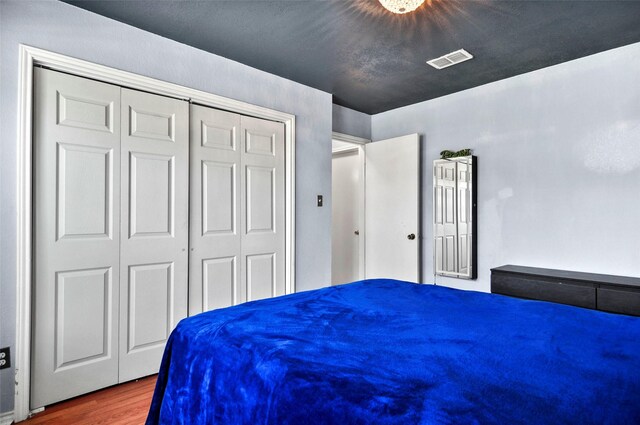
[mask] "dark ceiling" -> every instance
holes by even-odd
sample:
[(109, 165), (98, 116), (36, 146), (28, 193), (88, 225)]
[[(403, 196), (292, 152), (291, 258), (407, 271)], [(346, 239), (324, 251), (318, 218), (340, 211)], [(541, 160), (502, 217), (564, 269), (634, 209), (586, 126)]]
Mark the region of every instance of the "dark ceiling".
[[(517, 1), (459, 0), (427, 0), (415, 13), (395, 15), (385, 10), (377, 0), (219, 1), (97, 1), (63, 0), (68, 3), (183, 43), (333, 94), (334, 103), (372, 114), (441, 96), (606, 50), (640, 41), (640, 1), (521, 0)], [(424, 62), (463, 47), (474, 56), (472, 60), (441, 70), (430, 67)]]

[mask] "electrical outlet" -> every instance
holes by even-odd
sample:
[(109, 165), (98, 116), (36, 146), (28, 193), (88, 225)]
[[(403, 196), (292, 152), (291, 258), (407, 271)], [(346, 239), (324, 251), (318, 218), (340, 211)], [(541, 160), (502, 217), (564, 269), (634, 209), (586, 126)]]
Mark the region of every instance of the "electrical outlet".
[(0, 369), (10, 368), (10, 349), (9, 347), (5, 347), (1, 349), (0, 350)]

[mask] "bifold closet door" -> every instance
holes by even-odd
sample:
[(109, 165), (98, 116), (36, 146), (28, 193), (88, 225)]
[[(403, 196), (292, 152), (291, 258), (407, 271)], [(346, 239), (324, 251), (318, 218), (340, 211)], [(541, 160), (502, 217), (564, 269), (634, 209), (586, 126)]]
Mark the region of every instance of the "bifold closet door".
[(241, 227), (242, 231), (241, 248), (241, 259), (244, 270), (241, 274), (241, 287), (245, 294), (245, 299), (249, 301), (277, 296), (285, 293), (284, 265), (285, 241), (284, 190), (285, 186), (284, 175), (284, 124), (250, 117), (241, 116), (241, 124), (243, 151), (242, 158)]
[(157, 372), (167, 337), (175, 325), (187, 312), (188, 210), (188, 102), (131, 90), (36, 67), (34, 98), (34, 278), (31, 368), (31, 408), (37, 408), (95, 390)]
[(122, 88), (121, 122), (122, 212), (121, 224), (119, 381), (123, 382), (157, 372), (167, 338), (177, 322), (187, 316), (187, 304), (189, 156), (189, 107), (187, 102)]
[(190, 166), (191, 180), (190, 280), (189, 295), (190, 315), (251, 300), (283, 295), (285, 291), (284, 260), (285, 227), (284, 208), (284, 124), (253, 118), (196, 105), (191, 106), (191, 154)]
[(120, 87), (37, 68), (34, 72), (34, 189), (33, 209), (34, 253), (34, 298), (32, 322), (31, 384), (31, 407), (35, 408), (118, 383), (118, 333), (120, 213)]
[(240, 115), (196, 105), (191, 105), (190, 130), (191, 141), (190, 162), (190, 189), (191, 193), (190, 230), (189, 310), (191, 315), (217, 308), (235, 305), (243, 300), (239, 282), (240, 278), (240, 210), (240, 174), (241, 170)]

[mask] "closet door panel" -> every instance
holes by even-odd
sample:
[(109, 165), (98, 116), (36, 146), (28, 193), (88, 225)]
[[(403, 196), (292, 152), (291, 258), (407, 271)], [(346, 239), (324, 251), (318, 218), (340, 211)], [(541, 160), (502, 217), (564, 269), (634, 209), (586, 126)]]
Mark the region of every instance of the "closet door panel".
[(120, 190), (120, 88), (114, 86), (36, 67), (34, 71), (34, 218), (34, 282), (31, 367), (31, 408), (36, 408), (115, 384), (118, 377), (117, 302), (119, 294)]
[(266, 254), (246, 255), (246, 284), (247, 300), (249, 301), (273, 297), (279, 295), (278, 290), (275, 259), (276, 261), (276, 253), (268, 253)]
[(285, 161), (284, 150), (284, 124), (255, 118), (242, 116), (242, 167), (241, 198), (242, 262), (242, 273), (240, 285), (242, 289), (242, 299), (248, 301), (285, 294), (284, 271), (285, 221), (284, 214), (284, 165)]
[(113, 149), (104, 147), (90, 146), (82, 144), (57, 143), (57, 196), (57, 239), (63, 239), (110, 238), (112, 234), (113, 212), (111, 194), (113, 179), (112, 171)]
[(237, 180), (236, 176), (237, 164), (228, 162), (212, 161), (203, 160), (201, 163), (202, 205), (201, 211), (202, 219), (202, 236), (226, 235), (232, 235), (236, 234), (236, 194)]
[(174, 286), (174, 276), (173, 269), (174, 263), (165, 263), (135, 266), (130, 266), (128, 301), (127, 311), (128, 323), (127, 349), (129, 353), (144, 350), (149, 347), (164, 343), (172, 327), (172, 290)]
[(152, 154), (136, 152), (130, 152), (129, 157), (129, 238), (162, 237), (172, 237), (174, 232), (175, 186), (174, 178), (175, 156), (163, 154)]
[(122, 88), (122, 129), (121, 133), (122, 193), (121, 259), (120, 276), (120, 352), (119, 381), (123, 382), (157, 372), (166, 341), (172, 329), (187, 314), (188, 204), (189, 107), (188, 102)]
[(237, 256), (230, 256), (228, 257), (220, 257), (201, 260), (202, 268), (202, 280), (201, 284), (203, 309), (206, 311), (213, 309), (227, 307), (236, 304), (237, 272)]
[(239, 193), (241, 152), (239, 139), (240, 127), (240, 115), (196, 105), (191, 105), (190, 130), (190, 224), (189, 293), (189, 311), (190, 315), (209, 310), (234, 305), (242, 300), (239, 286), (240, 252), (240, 198)]
[(275, 224), (276, 208), (276, 167), (266, 167), (246, 166), (246, 230), (247, 234), (252, 234), (263, 232), (272, 233), (276, 232)]

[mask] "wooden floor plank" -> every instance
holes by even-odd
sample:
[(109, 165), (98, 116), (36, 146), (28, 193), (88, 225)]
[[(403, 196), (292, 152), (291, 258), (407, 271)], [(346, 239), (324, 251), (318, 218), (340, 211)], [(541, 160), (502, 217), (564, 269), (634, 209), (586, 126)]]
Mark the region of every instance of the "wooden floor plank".
[(20, 425), (47, 425), (51, 424), (60, 425), (99, 425), (103, 424), (116, 425), (133, 425), (144, 424), (150, 404), (157, 376), (155, 375), (135, 381), (118, 385), (49, 406), (42, 412), (25, 421), (19, 422)]

